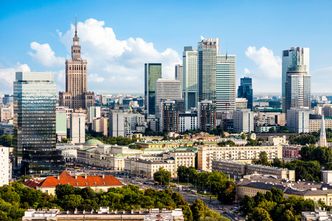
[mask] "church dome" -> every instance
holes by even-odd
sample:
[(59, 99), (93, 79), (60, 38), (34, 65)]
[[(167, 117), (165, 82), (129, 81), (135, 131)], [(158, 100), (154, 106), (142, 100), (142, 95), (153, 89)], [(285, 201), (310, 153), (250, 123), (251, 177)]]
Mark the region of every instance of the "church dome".
[(103, 142), (99, 141), (101, 140), (95, 139), (90, 139), (84, 143), (86, 144), (84, 145), (92, 146), (103, 145)]

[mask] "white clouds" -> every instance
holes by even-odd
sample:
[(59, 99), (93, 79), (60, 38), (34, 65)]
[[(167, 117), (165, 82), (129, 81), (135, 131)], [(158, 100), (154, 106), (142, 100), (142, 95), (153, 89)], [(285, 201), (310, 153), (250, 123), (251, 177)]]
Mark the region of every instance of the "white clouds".
[(272, 50), (269, 49), (265, 47), (260, 47), (262, 48), (257, 49), (253, 46), (249, 46), (246, 51), (245, 53), (247, 57), (251, 60), (257, 65), (258, 69), (261, 73), (261, 74), (265, 75), (269, 78), (281, 78), (281, 59), (279, 56), (275, 56)]
[[(152, 42), (146, 42), (144, 39), (131, 37), (123, 40), (117, 38), (115, 33), (111, 27), (107, 27), (104, 22), (92, 18), (78, 24), (78, 34), (82, 48), (82, 57), (88, 60), (88, 67), (89, 73), (94, 73), (88, 78), (92, 81), (89, 87), (91, 90), (117, 92), (125, 91), (130, 92), (143, 92), (143, 83), (144, 63), (153, 62), (159, 62), (163, 64), (163, 77), (170, 78), (174, 78), (174, 65), (181, 62), (179, 55), (175, 50), (168, 48), (161, 52), (157, 50)], [(59, 32), (60, 41), (70, 49), (74, 30), (73, 24), (70, 29), (63, 33)]]
[(60, 66), (64, 64), (64, 58), (62, 57), (56, 57), (54, 52), (50, 46), (49, 44), (40, 44), (37, 42), (31, 42), (30, 46), (33, 51), (34, 52), (29, 52), (29, 55), (33, 57), (36, 61), (42, 64), (43, 66), (48, 67)]
[(258, 49), (254, 46), (250, 46), (245, 50), (245, 55), (255, 64), (251, 69), (245, 68), (244, 72), (245, 74), (250, 72), (253, 78), (253, 81), (255, 93), (258, 92), (279, 92), (281, 89), (281, 59), (278, 55), (277, 57), (272, 50), (265, 47), (258, 48)]
[(13, 86), (13, 82), (15, 78), (15, 72), (20, 71), (28, 72), (30, 71), (30, 67), (26, 64), (22, 64), (18, 63), (13, 67), (1, 67), (0, 65), (0, 84), (1, 92), (4, 93), (10, 93), (10, 95), (13, 91), (12, 90)]

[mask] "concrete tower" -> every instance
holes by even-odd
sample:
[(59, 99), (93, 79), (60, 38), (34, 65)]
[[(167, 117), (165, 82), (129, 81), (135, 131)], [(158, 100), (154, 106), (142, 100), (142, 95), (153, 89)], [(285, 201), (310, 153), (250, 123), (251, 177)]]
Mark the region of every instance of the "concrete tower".
[(81, 58), (81, 47), (79, 42), (79, 38), (77, 32), (77, 24), (75, 24), (75, 33), (73, 39), (73, 43), (71, 47), (71, 59), (67, 59), (65, 64), (66, 80), (66, 92), (60, 92), (59, 97), (61, 107), (62, 106), (66, 106), (73, 109), (86, 109), (89, 107), (94, 105), (94, 92), (87, 92), (87, 60)]

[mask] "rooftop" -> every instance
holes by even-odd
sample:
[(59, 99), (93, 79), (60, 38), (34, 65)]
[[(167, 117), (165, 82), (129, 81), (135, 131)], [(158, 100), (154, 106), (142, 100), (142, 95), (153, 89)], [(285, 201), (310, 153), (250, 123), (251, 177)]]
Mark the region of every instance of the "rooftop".
[(63, 171), (58, 177), (53, 176), (49, 176), (42, 180), (31, 179), (26, 181), (25, 184), (26, 185), (33, 188), (40, 187), (40, 188), (55, 187), (58, 185), (63, 184), (67, 184), (71, 185), (75, 187), (82, 187), (103, 186), (122, 186), (122, 184), (118, 179), (113, 176), (109, 175), (101, 176), (71, 176), (67, 171)]

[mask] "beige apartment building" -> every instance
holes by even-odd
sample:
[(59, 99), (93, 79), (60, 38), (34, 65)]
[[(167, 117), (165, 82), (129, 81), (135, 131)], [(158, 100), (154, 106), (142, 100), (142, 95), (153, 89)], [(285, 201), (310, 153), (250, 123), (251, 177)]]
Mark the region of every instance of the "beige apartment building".
[(258, 159), (260, 152), (266, 152), (269, 160), (276, 158), (282, 159), (282, 146), (232, 146), (234, 147), (227, 146), (223, 147), (215, 146), (210, 146), (204, 145), (206, 146), (198, 146), (198, 169), (206, 171), (212, 171), (212, 160), (229, 160), (246, 163), (251, 163), (253, 159)]

